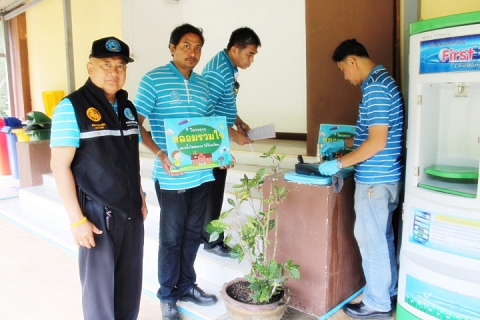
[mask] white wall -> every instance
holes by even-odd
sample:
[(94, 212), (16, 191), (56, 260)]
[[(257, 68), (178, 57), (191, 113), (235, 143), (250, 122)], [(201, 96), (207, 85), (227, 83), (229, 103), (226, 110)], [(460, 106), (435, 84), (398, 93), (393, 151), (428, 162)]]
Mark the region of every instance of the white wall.
[(240, 70), (239, 80), (241, 87), (237, 100), (239, 115), (252, 127), (275, 122), (277, 132), (306, 133), (306, 69), (305, 6), (304, 1), (278, 0), (178, 0), (122, 0), (123, 40), (131, 46), (135, 62), (129, 66), (127, 80), (125, 87), (133, 101), (140, 80), (144, 73), (157, 66), (166, 64), (171, 58), (168, 49), (169, 33), (177, 26), (186, 22), (204, 29), (205, 43), (201, 59), (195, 71), (200, 74), (204, 66), (214, 54), (226, 47), (231, 32), (238, 27), (247, 26), (253, 29), (260, 37), (262, 45), (251, 67), (245, 70)]

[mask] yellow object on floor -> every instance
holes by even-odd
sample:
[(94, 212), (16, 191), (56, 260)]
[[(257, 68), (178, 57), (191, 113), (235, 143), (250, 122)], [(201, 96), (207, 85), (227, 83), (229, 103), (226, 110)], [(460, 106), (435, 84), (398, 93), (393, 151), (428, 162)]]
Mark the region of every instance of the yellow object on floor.
[(56, 106), (64, 96), (64, 94), (63, 90), (58, 90), (56, 91), (44, 91), (42, 94), (45, 109), (45, 113), (50, 119), (53, 115), (54, 110)]

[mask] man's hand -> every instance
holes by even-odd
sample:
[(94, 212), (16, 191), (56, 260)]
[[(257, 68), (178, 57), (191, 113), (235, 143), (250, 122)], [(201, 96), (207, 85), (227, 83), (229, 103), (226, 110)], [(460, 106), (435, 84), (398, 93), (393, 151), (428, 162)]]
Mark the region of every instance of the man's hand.
[(167, 154), (166, 154), (162, 152), (159, 155), (158, 159), (161, 161), (162, 167), (168, 175), (173, 176), (177, 176), (182, 175), (185, 173), (183, 172), (171, 172), (171, 167), (172, 169), (173, 165), (170, 161)]
[(247, 133), (250, 129), (249, 125), (242, 121), (240, 123), (236, 124), (237, 130), (240, 132)]
[(246, 133), (237, 131), (234, 129), (230, 127), (229, 130), (229, 134), (231, 139), (232, 139), (239, 145), (244, 145), (249, 143), (253, 143), (253, 140), (251, 140), (247, 137)]
[(345, 143), (343, 139), (341, 140), (340, 140), (329, 142), (322, 144), (321, 151), (322, 156), (330, 156), (334, 153), (344, 148), (345, 147)]
[(229, 165), (219, 167), (219, 169), (223, 170), (233, 168), (236, 162), (236, 161), (233, 155), (231, 154), (230, 154), (232, 158), (232, 163)]
[(337, 166), (337, 159), (329, 161), (323, 163), (319, 165), (318, 169), (321, 174), (327, 176), (331, 176), (335, 174), (340, 170)]
[(141, 194), (143, 195), (141, 195), (142, 199), (142, 206), (141, 211), (143, 219), (143, 221), (145, 221), (147, 217), (148, 211), (147, 205), (146, 202), (146, 195)]
[(237, 113), (237, 115), (235, 121), (235, 123), (234, 123), (237, 128), (237, 131), (246, 134), (250, 129), (249, 125), (244, 122), (240, 117)]
[(103, 232), (94, 225), (94, 224), (87, 220), (87, 221), (75, 227), (71, 228), (71, 231), (74, 239), (77, 246), (81, 246), (85, 247), (89, 249), (95, 247), (94, 234), (102, 234)]

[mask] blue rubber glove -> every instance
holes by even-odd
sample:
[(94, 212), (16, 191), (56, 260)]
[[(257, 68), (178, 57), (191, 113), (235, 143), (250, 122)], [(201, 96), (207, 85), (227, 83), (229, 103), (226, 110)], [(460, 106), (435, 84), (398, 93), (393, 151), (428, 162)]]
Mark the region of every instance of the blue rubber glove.
[(340, 170), (337, 166), (337, 159), (329, 161), (323, 163), (319, 165), (318, 169), (321, 174), (327, 176), (331, 176), (335, 174)]
[(324, 156), (330, 156), (334, 153), (344, 148), (345, 148), (345, 143), (343, 139), (339, 140), (330, 142), (324, 143), (321, 148), (321, 155)]

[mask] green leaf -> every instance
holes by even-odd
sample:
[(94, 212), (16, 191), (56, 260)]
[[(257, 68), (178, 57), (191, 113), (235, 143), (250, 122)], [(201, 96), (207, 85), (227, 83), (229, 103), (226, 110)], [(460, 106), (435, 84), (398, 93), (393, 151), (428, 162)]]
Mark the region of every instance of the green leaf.
[(226, 244), (231, 243), (229, 242), (233, 239), (232, 235), (227, 235), (224, 239), (224, 243)]
[(269, 220), (269, 222), (268, 231), (272, 230), (275, 226), (275, 219), (273, 219)]
[(268, 268), (268, 277), (271, 278), (275, 277), (276, 276), (278, 272), (281, 267), (281, 265), (274, 260), (270, 260)]
[(257, 172), (255, 177), (258, 177), (258, 180), (262, 180), (260, 179), (263, 178), (265, 170), (265, 168), (260, 168)]
[(300, 277), (300, 272), (298, 269), (300, 266), (296, 264), (293, 264), (293, 262), (291, 259), (286, 262), (285, 263), (285, 267), (288, 271), (292, 279), (299, 279)]
[(256, 266), (256, 270), (262, 275), (266, 277), (267, 277), (269, 273), (269, 269), (268, 268), (264, 266), (259, 264), (259, 265)]
[(213, 223), (209, 223), (205, 228), (205, 230), (209, 233), (211, 233), (215, 231), (215, 229), (212, 224)]
[(220, 214), (219, 219), (224, 219), (236, 208), (231, 208), (225, 211)]
[(206, 227), (207, 232), (219, 231), (221, 232), (225, 231), (230, 230), (231, 226), (227, 223), (219, 220), (212, 220)]
[(215, 232), (217, 231), (210, 233), (209, 242), (213, 242), (217, 240), (219, 237), (221, 233), (222, 232)]
[(300, 277), (300, 272), (297, 267), (293, 267), (288, 269), (287, 269), (289, 273), (293, 280), (294, 279), (299, 279)]
[(244, 259), (244, 253), (242, 248), (240, 244), (239, 245), (238, 243), (233, 246), (231, 251), (230, 253), (230, 257), (233, 259), (237, 259), (239, 263)]
[(276, 149), (276, 145), (272, 146), (270, 150), (266, 153), (263, 154), (267, 156), (268, 156), (268, 157), (274, 154), (274, 153)]
[(235, 202), (232, 198), (228, 198), (227, 202), (232, 206), (235, 207)]

